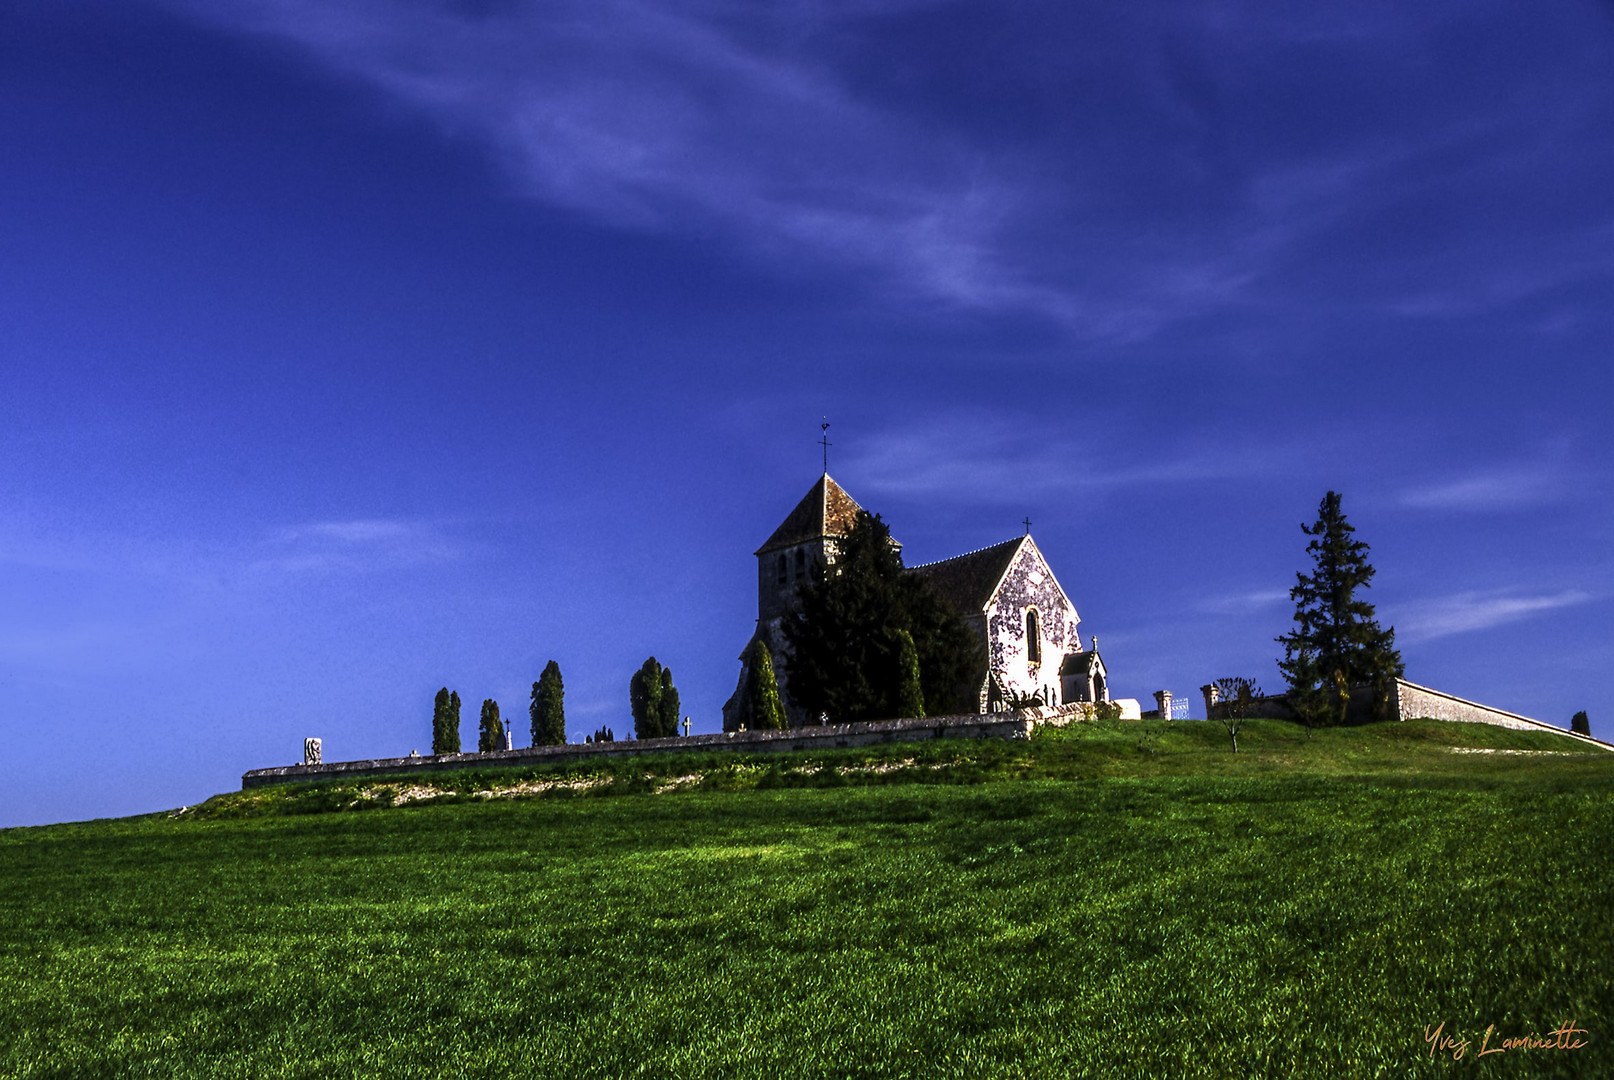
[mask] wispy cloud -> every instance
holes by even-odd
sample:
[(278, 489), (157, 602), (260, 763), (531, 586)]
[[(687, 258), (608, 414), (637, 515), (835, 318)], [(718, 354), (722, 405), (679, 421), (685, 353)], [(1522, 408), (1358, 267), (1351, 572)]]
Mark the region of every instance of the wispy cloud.
[(252, 562), (253, 570), (285, 572), (370, 571), (392, 569), (455, 559), (464, 554), (464, 547), (446, 538), (434, 524), (393, 519), (359, 519), (309, 523), (282, 529), (261, 546), (259, 557)]
[(1408, 642), (1425, 641), (1471, 631), (1486, 629), (1526, 619), (1545, 613), (1586, 603), (1594, 597), (1576, 589), (1546, 595), (1523, 595), (1511, 592), (1490, 592), (1472, 591), (1413, 603), (1400, 608), (1396, 622), (1397, 636)]
[(1032, 179), (988, 168), (978, 153), (933, 131), (923, 133), (857, 97), (823, 65), (741, 30), (734, 11), (621, 0), (504, 5), (472, 11), (464, 5), (370, 0), (246, 0), (224, 3), (173, 1), (207, 21), (300, 44), (331, 67), (419, 108), (454, 135), (468, 135), (492, 147), (521, 186), (536, 197), (630, 228), (722, 230), (754, 247), (881, 269), (923, 295), (970, 307), (1028, 306), (1067, 309), (1070, 300), (1020, 278), (996, 249), (1000, 227), (1031, 195)]
[[(156, 0), (228, 30), (293, 43), (321, 64), (432, 118), (447, 134), (491, 149), (526, 195), (624, 228), (693, 232), (792, 267), (805, 263), (869, 274), (907, 299), (968, 311), (1035, 312), (1094, 339), (1137, 340), (1176, 320), (1230, 308), (1293, 303), (1301, 252), (1328, 268), (1356, 258), (1377, 266), (1315, 281), (1302, 303), (1339, 303), (1346, 283), (1373, 282), (1383, 307), (1427, 314), (1520, 297), (1543, 286), (1542, 267), (1608, 268), (1609, 256), (1576, 228), (1514, 230), (1533, 239), (1529, 258), (1478, 258), (1438, 236), (1412, 261), (1405, 251), (1318, 251), (1347, 237), (1401, 235), (1380, 225), (1384, 212), (1490, 170), (1478, 187), (1512, 184), (1522, 153), (1538, 171), (1582, 144), (1569, 119), (1546, 131), (1533, 117), (1581, 115), (1550, 80), (1501, 95), (1521, 106), (1445, 109), (1446, 94), (1399, 87), (1391, 121), (1368, 128), (1252, 130), (1223, 99), (1293, 97), (1333, 105), (1343, 84), (1362, 91), (1361, 69), (1422, 69), (1390, 62), (1455, 20), (1496, 18), (1454, 3), (1414, 16), (1386, 3), (1315, 18), (1252, 3), (1117, 12), (1100, 37), (1087, 19), (1066, 23), (1001, 11), (1009, 26), (975, 56), (999, 95), (947, 113), (911, 87), (934, 86), (950, 99), (969, 84), (944, 40), (957, 6), (933, 2), (765, 5), (599, 0), (467, 4), (450, 0)], [(924, 28), (907, 39), (884, 36), (895, 13)], [(1024, 107), (1047, 112), (1029, 126), (1041, 136), (1012, 135)], [(1473, 280), (1472, 266), (1508, 267), (1503, 281)], [(1070, 48), (1049, 52), (1038, 31), (1068, 36)], [(967, 117), (974, 107), (1004, 109), (997, 124)], [(1321, 70), (1291, 71), (1297, 45)], [(1269, 67), (1277, 81), (1266, 90), (1249, 82)]]
[(1566, 478), (1560, 469), (1543, 465), (1516, 465), (1480, 472), (1457, 478), (1413, 487), (1403, 492), (1399, 500), (1402, 505), (1413, 508), (1466, 511), (1489, 511), (1517, 509), (1554, 502), (1568, 495)]
[(1200, 610), (1209, 614), (1239, 616), (1265, 612), (1287, 602), (1290, 596), (1288, 589), (1258, 589), (1241, 592), (1222, 593), (1205, 598), (1197, 605)]
[(857, 476), (857, 489), (899, 496), (923, 496), (941, 492), (983, 501), (1021, 502), (1028, 497), (1074, 492), (1098, 492), (1258, 475), (1271, 471), (1283, 455), (1269, 447), (1258, 453), (1229, 444), (1210, 451), (1201, 446), (1179, 456), (1123, 458), (1094, 449), (1090, 430), (1081, 440), (983, 415), (940, 418), (921, 426), (889, 430), (866, 437), (847, 458), (847, 474)]

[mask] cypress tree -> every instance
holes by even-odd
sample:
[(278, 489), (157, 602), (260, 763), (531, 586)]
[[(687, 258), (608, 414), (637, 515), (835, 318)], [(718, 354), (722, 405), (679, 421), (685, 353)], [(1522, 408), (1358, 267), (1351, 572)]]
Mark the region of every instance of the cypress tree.
[(907, 718), (925, 717), (925, 713), (919, 657), (912, 635), (906, 630), (895, 630), (897, 641), (897, 673), (899, 682), (897, 700), (897, 716)]
[(1574, 733), (1590, 737), (1589, 719), (1586, 711), (1576, 711), (1571, 720), (1570, 730)]
[(762, 638), (753, 639), (747, 662), (747, 684), (744, 698), (748, 714), (746, 723), (749, 728), (759, 730), (773, 730), (786, 728), (786, 718), (770, 653)]
[(1343, 515), (1339, 493), (1329, 491), (1320, 505), (1318, 521), (1301, 529), (1312, 538), (1306, 549), (1315, 564), (1313, 574), (1299, 573), (1289, 596), (1296, 605), (1294, 630), (1275, 639), (1284, 646), (1285, 657), (1277, 664), (1289, 683), (1289, 703), (1306, 722), (1343, 723), (1351, 689), (1362, 685), (1373, 687), (1375, 713), (1382, 716), (1387, 708), (1394, 681), (1405, 669), (1394, 643), (1394, 630), (1379, 628), (1372, 605), (1357, 597), (1357, 589), (1367, 589), (1376, 571), (1367, 560), (1369, 545), (1353, 538), (1354, 530)]
[(437, 692), (434, 701), (432, 729), (432, 751), (434, 755), (458, 752), (458, 736), (457, 725), (452, 725), (450, 707), (451, 697), (448, 689), (444, 687)]
[(532, 745), (563, 745), (566, 741), (563, 699), (563, 684), (560, 670), (556, 661), (550, 660), (544, 668), (538, 681), (533, 684), (529, 711), (530, 715)]
[(433, 726), (433, 754), (458, 754), (461, 749), (459, 725), (460, 721), (460, 702), (457, 692), (450, 692), (445, 686), (437, 694), (434, 701)]
[(662, 669), (655, 657), (651, 655), (630, 678), (630, 708), (634, 724), (634, 735), (637, 740), (660, 737), (661, 716)]
[(663, 668), (660, 675), (659, 706), (660, 723), (659, 728), (662, 737), (671, 737), (677, 734), (681, 706), (679, 693), (673, 683), (670, 668)]
[(504, 730), (500, 718), (500, 711), (497, 702), (492, 699), (485, 699), (481, 708), (479, 731), (478, 751), (482, 753), (504, 749)]

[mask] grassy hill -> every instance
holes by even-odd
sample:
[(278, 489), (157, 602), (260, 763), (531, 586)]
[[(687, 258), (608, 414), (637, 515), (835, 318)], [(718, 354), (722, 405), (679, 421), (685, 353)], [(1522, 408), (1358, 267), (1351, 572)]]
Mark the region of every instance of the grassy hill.
[[(1029, 742), (945, 742), (794, 756), (668, 755), (548, 770), (263, 789), (221, 796), (180, 813), (0, 833), (0, 1075), (26, 1077), (800, 1076), (829, 1077), (1614, 1075), (1614, 757), (1547, 734), (1421, 722), (1306, 733), (1280, 721), (1249, 724), (1234, 756), (1219, 725), (1146, 722), (1048, 730)], [(1511, 1049), (1479, 1059), (1482, 1041), (1546, 1033), (1573, 1020), (1581, 1049)], [(1438, 1025), (1470, 1043), (1461, 1061), (1424, 1039)]]

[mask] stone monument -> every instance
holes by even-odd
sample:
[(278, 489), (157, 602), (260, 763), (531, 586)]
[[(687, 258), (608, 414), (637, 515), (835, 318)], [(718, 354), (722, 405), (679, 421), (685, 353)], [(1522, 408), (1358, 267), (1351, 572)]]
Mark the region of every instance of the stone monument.
[(318, 765), (322, 763), (322, 739), (314, 737), (305, 738), (303, 762), (304, 765)]

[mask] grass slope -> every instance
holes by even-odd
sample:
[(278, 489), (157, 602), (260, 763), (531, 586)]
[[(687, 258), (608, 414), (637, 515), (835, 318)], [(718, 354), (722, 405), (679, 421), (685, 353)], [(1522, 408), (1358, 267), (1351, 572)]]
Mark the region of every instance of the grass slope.
[[(933, 743), (780, 758), (670, 755), (545, 774), (441, 775), (430, 792), (409, 780), (233, 793), (182, 814), (0, 832), (0, 1073), (22, 1077), (635, 1076), (968, 1077), (1612, 1075), (1614, 917), (1614, 757), (1549, 735), (1427, 722), (1305, 733), (1277, 721), (1247, 726), (1236, 757), (1216, 725), (1143, 723), (1078, 726), (1023, 742)], [(1568, 1019), (1586, 1032), (1581, 1050), (1512, 1050), (1478, 1059), (1480, 1040), (1546, 1032)], [(1433, 1054), (1424, 1032), (1440, 1023), (1470, 1048)]]

